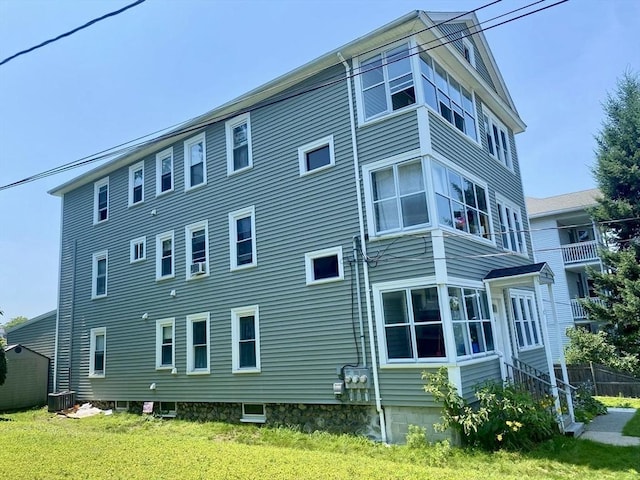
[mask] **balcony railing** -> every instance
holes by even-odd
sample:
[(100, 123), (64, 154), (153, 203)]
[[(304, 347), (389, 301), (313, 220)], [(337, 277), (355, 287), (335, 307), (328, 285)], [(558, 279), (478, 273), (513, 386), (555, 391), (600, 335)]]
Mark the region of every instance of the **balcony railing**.
[(562, 246), (563, 259), (565, 264), (570, 264), (595, 261), (599, 260), (598, 249), (598, 242), (594, 240), (592, 241), (582, 242), (563, 245)]
[(587, 313), (582, 304), (580, 300), (586, 300), (603, 305), (605, 304), (600, 298), (594, 297), (585, 298), (579, 299), (580, 298), (571, 299), (571, 307), (574, 320), (583, 320), (587, 319)]

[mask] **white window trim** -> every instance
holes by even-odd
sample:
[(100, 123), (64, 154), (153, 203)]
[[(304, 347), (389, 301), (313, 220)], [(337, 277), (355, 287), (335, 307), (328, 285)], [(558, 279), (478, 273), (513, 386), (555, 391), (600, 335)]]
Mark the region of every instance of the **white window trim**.
[[(98, 328), (94, 328), (90, 330), (90, 345), (89, 368), (89, 377), (94, 378), (104, 378), (106, 374), (106, 343), (106, 327), (100, 327)], [(94, 358), (96, 345), (96, 337), (100, 335), (104, 336), (103, 366), (102, 372), (96, 373), (95, 368)]]
[[(94, 197), (93, 220), (93, 224), (95, 225), (104, 223), (108, 221), (109, 217), (109, 202), (110, 198), (109, 177), (106, 177), (100, 180), (99, 180), (94, 183)], [(105, 185), (107, 186), (107, 214), (105, 220), (99, 220), (98, 204), (99, 200), (99, 192), (100, 188)]]
[[(144, 203), (145, 195), (145, 180), (144, 163), (145, 162), (141, 161), (129, 167), (128, 194), (128, 206), (130, 207)], [(139, 170), (142, 170), (142, 183), (141, 200), (134, 203), (133, 199), (134, 191), (134, 173)]]
[[(342, 246), (337, 246), (305, 253), (305, 261), (306, 285), (316, 285), (340, 281), (344, 280), (344, 270)], [(320, 258), (335, 256), (337, 256), (338, 266), (338, 270), (339, 276), (325, 279), (315, 280), (313, 277), (313, 260)]]
[(245, 413), (245, 405), (249, 405), (244, 403), (242, 405), (242, 415), (240, 421), (243, 423), (266, 423), (266, 406), (263, 404), (248, 404), (251, 405), (261, 405), (263, 409), (263, 415), (255, 414), (249, 414)]
[[(253, 167), (252, 148), (250, 113), (248, 112), (231, 119), (225, 122), (226, 141), (227, 163), (227, 176), (229, 176), (243, 172), (252, 168)], [(247, 123), (247, 136), (248, 158), (248, 166), (235, 170), (234, 171), (233, 142), (233, 129), (239, 125), (244, 123)]]
[[(258, 305), (243, 307), (231, 309), (232, 335), (232, 373), (236, 374), (255, 373), (261, 373), (260, 346), (259, 319), (259, 309)], [(240, 318), (247, 316), (254, 316), (255, 341), (256, 367), (240, 368), (240, 351), (239, 344), (240, 340), (239, 323)]]
[[(187, 342), (187, 368), (186, 375), (198, 375), (209, 374), (211, 361), (210, 356), (210, 351), (211, 343), (210, 338), (211, 334), (210, 329), (210, 312), (206, 312), (202, 313), (194, 314), (186, 316)], [(193, 340), (193, 336), (192, 323), (201, 321), (206, 321), (207, 344), (206, 346), (207, 364), (207, 368), (194, 369)]]
[(466, 48), (469, 52), (469, 61), (468, 59), (469, 64), (473, 66), (474, 68), (476, 67), (476, 63), (475, 50), (473, 44), (468, 38), (464, 37), (462, 38), (463, 50), (463, 58), (467, 59), (464, 56), (464, 49)]
[[(184, 141), (184, 174), (185, 192), (202, 187), (207, 185), (207, 152), (205, 131)], [(190, 146), (202, 142), (203, 148), (203, 182), (195, 186), (191, 185), (190, 166)]]
[[(156, 370), (172, 370), (175, 366), (175, 318), (167, 318), (167, 319), (156, 320)], [(162, 365), (162, 353), (163, 331), (163, 327), (165, 327), (169, 325), (172, 329), (172, 363), (169, 365)]]
[[(299, 171), (301, 177), (317, 173), (330, 168), (335, 165), (334, 136), (330, 135), (308, 143), (298, 148)], [(321, 167), (311, 170), (307, 170), (306, 163), (306, 155), (310, 152), (325, 146), (329, 146), (330, 163)]]
[[(230, 271), (242, 270), (258, 266), (257, 265), (257, 246), (255, 220), (255, 206), (254, 205), (229, 213), (229, 235), (230, 267)], [(237, 260), (237, 220), (246, 217), (251, 217), (252, 241), (252, 262), (247, 264), (238, 265)]]
[[(515, 233), (520, 236), (523, 248), (522, 253), (516, 249), (509, 248), (508, 245), (502, 245), (502, 249), (506, 251), (512, 252), (525, 257), (528, 257), (528, 250), (526, 241), (525, 230), (527, 227), (524, 223), (524, 219), (522, 215), (522, 209), (518, 205), (497, 193), (496, 194), (496, 207), (498, 210), (498, 222), (500, 225), (500, 216), (501, 212), (505, 219), (507, 217), (506, 212), (503, 207), (507, 207), (518, 214), (520, 219), (520, 231)], [(510, 243), (511, 238), (507, 230), (507, 236)], [(502, 236), (502, 231), (500, 231), (498, 234)]]
[[(147, 251), (146, 240), (146, 236), (142, 236), (144, 237), (140, 237), (130, 240), (130, 263), (135, 263), (140, 262), (146, 260)], [(143, 248), (143, 256), (137, 259), (135, 257), (135, 248), (137, 244), (142, 244)]]
[[(185, 226), (185, 239), (186, 261), (185, 276), (186, 280), (191, 280), (196, 278), (209, 276), (209, 243), (208, 220), (198, 222)], [(206, 257), (205, 264), (205, 273), (200, 275), (191, 275), (192, 255), (192, 248), (191, 235), (193, 231), (201, 230), (204, 229), (205, 233), (205, 253)]]
[[(503, 130), (506, 138), (507, 156), (506, 163), (502, 161), (498, 152), (498, 148), (494, 141), (494, 148), (497, 152), (493, 154), (487, 149), (487, 153), (501, 165), (510, 171), (514, 173), (513, 159), (513, 155), (511, 150), (509, 130), (507, 128), (496, 116), (484, 102), (482, 105), (482, 114), (487, 117), (491, 128), (494, 126), (498, 128), (498, 131)], [(491, 135), (493, 138), (493, 131), (491, 131)], [(488, 132), (485, 131), (485, 137)], [(484, 124), (484, 117), (483, 119), (483, 126)]]
[[(175, 263), (176, 249), (175, 243), (174, 232), (172, 229), (171, 231), (165, 232), (156, 236), (156, 281), (158, 281), (173, 278), (175, 277)], [(171, 275), (161, 276), (162, 268), (162, 241), (167, 239), (171, 239), (172, 243), (172, 256), (171, 261), (172, 267), (172, 271)]]
[[(531, 351), (544, 348), (544, 340), (542, 332), (542, 328), (540, 315), (535, 297), (535, 293), (527, 290), (509, 289), (509, 305), (507, 306), (512, 324), (512, 343), (519, 352)], [(512, 301), (514, 297), (518, 298), (523, 297), (529, 298), (533, 301), (531, 303), (533, 310), (532, 314), (534, 315), (533, 321), (537, 327), (538, 339), (538, 343), (524, 346), (520, 346), (516, 331), (515, 318), (513, 310)]]
[[(102, 250), (104, 251), (97, 252), (92, 255), (92, 290), (91, 299), (97, 299), (106, 297), (108, 293), (108, 250)], [(97, 294), (97, 281), (98, 265), (98, 261), (104, 259), (106, 263), (105, 266), (105, 294)]]
[[(178, 402), (172, 401), (162, 401), (158, 402), (158, 411), (161, 417), (164, 418), (175, 418), (177, 415), (178, 406)], [(163, 409), (163, 406), (167, 404), (174, 404), (175, 409)]]
[[(167, 194), (174, 191), (175, 176), (173, 146), (156, 154), (156, 197)], [(162, 179), (162, 160), (170, 156), (171, 164), (171, 188), (165, 191), (161, 191)]]

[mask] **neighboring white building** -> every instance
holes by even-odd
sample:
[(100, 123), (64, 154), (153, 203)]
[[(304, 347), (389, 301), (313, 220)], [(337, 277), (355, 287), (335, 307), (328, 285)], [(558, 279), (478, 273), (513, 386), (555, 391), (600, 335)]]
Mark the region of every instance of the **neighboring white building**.
[[(559, 356), (558, 335), (562, 340), (563, 345), (567, 343), (566, 328), (578, 325), (595, 331), (596, 325), (588, 320), (586, 313), (579, 300), (585, 298), (596, 298), (592, 283), (586, 272), (586, 266), (601, 268), (601, 262), (598, 251), (601, 240), (599, 231), (586, 209), (596, 204), (596, 198), (601, 194), (597, 188), (543, 198), (526, 197), (534, 255), (537, 262), (547, 262), (554, 273), (553, 293), (557, 314), (558, 326), (548, 325), (555, 358)], [(545, 290), (543, 297), (547, 318), (551, 318), (551, 300)]]

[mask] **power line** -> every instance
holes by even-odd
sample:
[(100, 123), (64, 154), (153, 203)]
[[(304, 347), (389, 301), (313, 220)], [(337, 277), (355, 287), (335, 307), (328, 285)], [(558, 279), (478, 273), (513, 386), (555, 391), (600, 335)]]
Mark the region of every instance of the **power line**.
[[(234, 117), (240, 114), (254, 111), (315, 91), (322, 89), (363, 74), (377, 67), (372, 67), (368, 69), (360, 69), (348, 77), (340, 75), (339, 77), (321, 83), (268, 101), (259, 102), (249, 108), (237, 110), (231, 113), (219, 116), (204, 122), (173, 131), (147, 141), (125, 147), (118, 150), (109, 149), (84, 157), (80, 159), (5, 185), (0, 186), (0, 191), (27, 183), (91, 163), (114, 157), (120, 154), (124, 155), (139, 147), (155, 143), (207, 127)], [(422, 52), (427, 52), (440, 47), (480, 33), (556, 6), (569, 1), (570, 0), (561, 0), (552, 4), (487, 27), (465, 34), (461, 33), (459, 37), (442, 42), (442, 40), (451, 37), (451, 34), (440, 37), (425, 44), (418, 45), (418, 51), (396, 58), (393, 62), (417, 55)], [(486, 21), (474, 25), (477, 26), (507, 15), (539, 3), (546, 0), (539, 0), (526, 6), (515, 9)], [(440, 40), (440, 44), (427, 48), (422, 48), (426, 45)], [(119, 145), (126, 145), (137, 140), (132, 140)], [(407, 38), (416, 33), (414, 32), (402, 38)], [(138, 138), (144, 138), (154, 134), (149, 134)]]
[(138, 0), (133, 3), (126, 6), (120, 9), (106, 14), (100, 17), (94, 19), (74, 29), (61, 34), (54, 38), (50, 39), (30, 48), (18, 52), (0, 61), (0, 66), (1, 66), (18, 57), (26, 54), (60, 40), (61, 39), (72, 35), (86, 28), (107, 18), (117, 15), (146, 1), (147, 0)]

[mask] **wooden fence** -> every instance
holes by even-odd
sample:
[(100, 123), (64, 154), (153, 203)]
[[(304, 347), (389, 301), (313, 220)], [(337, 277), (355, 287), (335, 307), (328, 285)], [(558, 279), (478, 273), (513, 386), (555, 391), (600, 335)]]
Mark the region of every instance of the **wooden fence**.
[[(567, 369), (570, 385), (577, 386), (586, 382), (591, 383), (594, 387), (594, 394), (601, 396), (609, 396), (640, 397), (640, 378), (635, 377), (618, 371), (602, 365), (590, 362), (589, 364), (571, 365), (567, 365)], [(556, 364), (555, 371), (557, 378), (562, 378), (562, 372), (560, 367)]]

